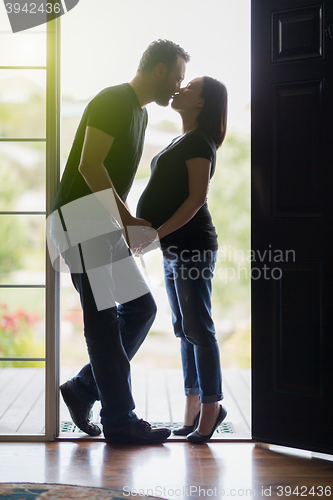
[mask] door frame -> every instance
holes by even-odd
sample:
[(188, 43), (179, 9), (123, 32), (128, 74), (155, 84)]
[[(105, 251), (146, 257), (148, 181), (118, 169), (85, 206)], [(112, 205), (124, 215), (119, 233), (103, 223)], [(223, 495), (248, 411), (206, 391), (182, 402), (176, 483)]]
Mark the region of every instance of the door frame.
[[(46, 218), (50, 213), (53, 201), (59, 184), (60, 176), (60, 124), (61, 116), (60, 112), (61, 104), (60, 79), (61, 56), (61, 16), (47, 23), (47, 73), (46, 120)], [(60, 275), (52, 266), (50, 259), (46, 251), (46, 316), (45, 320), (46, 336), (46, 380), (45, 403), (45, 440), (52, 441), (59, 435), (59, 390), (60, 356)]]

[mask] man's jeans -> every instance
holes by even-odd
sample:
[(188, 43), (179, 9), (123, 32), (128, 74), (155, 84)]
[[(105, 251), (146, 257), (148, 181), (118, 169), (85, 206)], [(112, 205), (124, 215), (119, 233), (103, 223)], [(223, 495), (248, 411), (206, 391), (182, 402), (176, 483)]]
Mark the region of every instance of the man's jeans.
[[(114, 228), (111, 232), (88, 240), (71, 247), (62, 254), (70, 270), (73, 283), (80, 296), (83, 311), (84, 331), (90, 361), (70, 382), (75, 393), (90, 405), (99, 399), (102, 405), (101, 420), (105, 428), (125, 426), (137, 418), (133, 410), (135, 406), (132, 396), (129, 362), (136, 353), (146, 336), (154, 320), (156, 313), (156, 304), (126, 244), (119, 227)], [(50, 232), (52, 240), (57, 243), (57, 231), (63, 231), (56, 222)], [(93, 259), (99, 264), (97, 268), (92, 264)], [(101, 304), (104, 295), (106, 302)], [(136, 297), (132, 300), (127, 300), (131, 296)]]
[(222, 379), (218, 344), (216, 339), (214, 325), (211, 314), (211, 282), (217, 256), (217, 251), (206, 251), (189, 258), (189, 252), (184, 253), (184, 258), (175, 258), (175, 253), (169, 254), (164, 251), (164, 267), (166, 288), (172, 312), (172, 319), (175, 335), (181, 339), (181, 353), (184, 381), (185, 395), (199, 395), (200, 402), (205, 403), (215, 402), (223, 399), (222, 386)]
[(135, 405), (131, 394), (130, 366), (129, 362), (133, 357), (143, 342), (155, 318), (156, 308), (153, 296), (149, 293), (134, 300), (118, 306), (100, 311), (97, 310), (95, 302), (86, 273), (82, 274), (72, 274), (72, 279), (75, 287), (80, 294), (84, 318), (84, 332), (90, 360), (90, 364), (85, 365), (79, 373), (71, 380), (72, 386), (77, 395), (91, 405), (97, 400), (101, 400), (102, 406), (101, 414), (103, 426), (123, 424), (132, 419)]

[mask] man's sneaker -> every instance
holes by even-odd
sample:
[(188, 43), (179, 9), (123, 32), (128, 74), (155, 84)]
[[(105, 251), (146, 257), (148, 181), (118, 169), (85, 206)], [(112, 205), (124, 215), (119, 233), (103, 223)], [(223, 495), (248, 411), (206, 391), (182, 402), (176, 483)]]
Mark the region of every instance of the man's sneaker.
[(69, 382), (66, 382), (60, 386), (60, 390), (65, 403), (67, 406), (70, 413), (72, 419), (76, 426), (84, 432), (91, 436), (97, 436), (101, 434), (101, 428), (90, 421), (90, 414), (92, 406), (89, 405), (78, 397), (71, 388)]
[(134, 444), (145, 445), (161, 443), (165, 441), (170, 436), (171, 432), (170, 428), (152, 426), (147, 422), (141, 419), (134, 421), (136, 422), (120, 430), (115, 429), (111, 431), (104, 429), (104, 435), (107, 442), (111, 444)]

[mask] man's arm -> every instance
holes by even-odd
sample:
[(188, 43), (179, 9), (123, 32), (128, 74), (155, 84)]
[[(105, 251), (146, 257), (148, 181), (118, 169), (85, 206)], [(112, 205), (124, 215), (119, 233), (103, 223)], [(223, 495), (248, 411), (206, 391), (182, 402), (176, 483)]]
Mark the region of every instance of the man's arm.
[[(95, 193), (108, 189), (112, 189), (114, 194), (121, 219), (123, 227), (137, 225), (150, 226), (151, 224), (145, 220), (136, 218), (131, 215), (127, 207), (118, 194), (104, 165), (104, 161), (112, 146), (114, 139), (113, 137), (98, 129), (88, 126), (86, 130), (84, 142), (79, 166), (79, 170), (92, 192)], [(110, 200), (110, 205), (105, 204), (104, 198), (103, 202), (111, 214), (117, 219), (119, 215), (114, 213), (114, 208), (112, 204), (112, 200)]]

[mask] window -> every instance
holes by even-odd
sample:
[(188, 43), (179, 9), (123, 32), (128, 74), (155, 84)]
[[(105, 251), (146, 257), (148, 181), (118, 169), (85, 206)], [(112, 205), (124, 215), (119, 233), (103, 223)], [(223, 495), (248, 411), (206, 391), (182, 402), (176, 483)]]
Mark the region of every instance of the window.
[(9, 25), (2, 19), (0, 29), (0, 42), (7, 50), (0, 53), (0, 230), (2, 235), (0, 248), (0, 439), (43, 439), (52, 437), (56, 431), (55, 385), (56, 371), (56, 334), (54, 324), (56, 305), (56, 278), (45, 254), (45, 219), (59, 179), (58, 163), (59, 83), (57, 48), (59, 39), (59, 20), (15, 34), (11, 33)]

